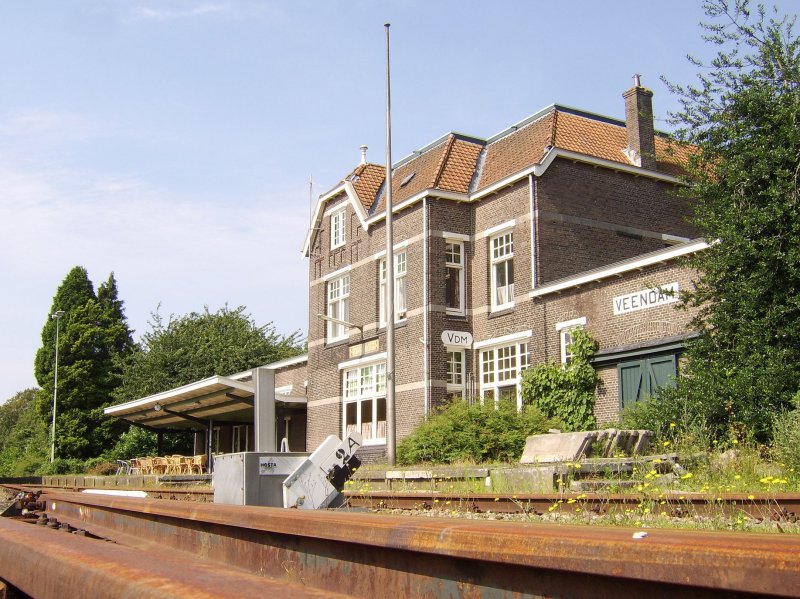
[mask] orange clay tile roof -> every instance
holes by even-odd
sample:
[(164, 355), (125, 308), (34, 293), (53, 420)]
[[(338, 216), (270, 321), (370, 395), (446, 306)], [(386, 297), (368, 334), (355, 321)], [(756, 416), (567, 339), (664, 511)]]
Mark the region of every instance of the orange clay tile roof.
[[(478, 157), (483, 145), (462, 139), (450, 133), (446, 138), (435, 143), (432, 147), (405, 161), (395, 168), (392, 175), (392, 203), (399, 203), (427, 189), (437, 189), (465, 193), (469, 192), (469, 186), (474, 174)], [(378, 213), (383, 211), (385, 193), (382, 191), (370, 213)]]
[[(393, 203), (399, 203), (427, 189), (434, 189), (462, 193), (478, 191), (541, 162), (549, 146), (629, 166), (631, 164), (623, 151), (628, 144), (624, 122), (583, 112), (569, 108), (555, 105), (488, 140), (483, 140), (452, 133), (447, 135), (398, 163), (393, 173)], [(385, 167), (374, 164), (364, 164), (356, 168), (346, 179), (352, 181), (361, 202), (367, 212), (373, 215), (383, 211)], [(658, 170), (663, 174), (678, 176), (686, 174), (684, 167), (692, 150), (657, 135), (655, 141)]]
[(368, 163), (359, 165), (350, 175), (344, 179), (351, 182), (366, 212), (368, 212), (382, 184), (385, 177), (385, 167), (381, 165)]

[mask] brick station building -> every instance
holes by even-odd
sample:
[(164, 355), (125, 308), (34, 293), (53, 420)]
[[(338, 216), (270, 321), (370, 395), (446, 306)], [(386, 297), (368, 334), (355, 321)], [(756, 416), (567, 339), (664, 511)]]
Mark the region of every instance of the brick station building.
[[(600, 423), (616, 420), (621, 408), (674, 380), (692, 313), (673, 309), (681, 291), (691, 287), (693, 274), (678, 259), (707, 247), (686, 219), (690, 206), (676, 194), (686, 157), (686, 148), (674, 147), (652, 127), (652, 94), (637, 81), (624, 95), (626, 120), (622, 121), (555, 104), (487, 139), (451, 132), (395, 164), (393, 176), (394, 263), (397, 439), (405, 437), (434, 409), (454, 395), (491, 402), (504, 398), (519, 402), (521, 372), (534, 363), (570, 360), (566, 349), (575, 328), (591, 330), (600, 345), (593, 363), (601, 377), (594, 414)], [(383, 166), (367, 162), (363, 147), (361, 164), (318, 200), (303, 250), (309, 262), (308, 354), (228, 376), (219, 376), (105, 409), (105, 413), (154, 430), (195, 429), (196, 452), (274, 451), (283, 448), (312, 451), (328, 436), (359, 430), (363, 434), (362, 460), (377, 460), (385, 455), (386, 432), (385, 187)]]
[[(669, 382), (675, 374), (691, 314), (673, 310), (679, 292), (691, 286), (692, 274), (676, 260), (706, 247), (686, 220), (690, 206), (676, 195), (686, 150), (672, 145), (653, 128), (652, 93), (635, 80), (634, 87), (624, 93), (625, 121), (618, 120), (555, 104), (487, 139), (451, 132), (397, 163), (393, 171), (393, 199), (397, 438), (404, 438), (435, 407), (454, 395), (486, 400), (518, 397), (522, 369), (546, 360), (566, 360), (570, 331), (579, 326), (592, 331), (601, 347), (594, 361), (603, 381), (597, 392), (596, 416), (599, 422), (614, 420), (622, 406)], [(365, 437), (364, 458), (377, 458), (385, 453), (386, 312), (384, 308), (385, 270), (385, 167), (367, 162), (363, 147), (361, 164), (318, 200), (303, 250), (309, 261), (309, 318), (307, 372), (307, 447), (312, 450), (328, 435), (359, 429)]]

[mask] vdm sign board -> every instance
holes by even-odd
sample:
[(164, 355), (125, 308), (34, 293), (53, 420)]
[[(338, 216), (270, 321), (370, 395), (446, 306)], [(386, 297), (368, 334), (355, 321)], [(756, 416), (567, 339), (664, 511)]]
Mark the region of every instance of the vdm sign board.
[(471, 347), (473, 340), (472, 335), (468, 332), (444, 330), (441, 335), (442, 342), (447, 346), (456, 347), (463, 347), (467, 348)]

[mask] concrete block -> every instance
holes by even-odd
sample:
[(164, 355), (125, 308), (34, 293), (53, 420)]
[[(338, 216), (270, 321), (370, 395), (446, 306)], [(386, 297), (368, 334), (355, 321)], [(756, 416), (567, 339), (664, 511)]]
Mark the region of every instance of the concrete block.
[(491, 481), (495, 491), (513, 489), (520, 492), (541, 493), (551, 493), (554, 489), (556, 484), (557, 468), (550, 466), (537, 466), (524, 468), (500, 468), (491, 470)]
[(631, 431), (636, 434), (636, 439), (632, 450), (634, 455), (640, 455), (644, 454), (649, 450), (650, 444), (650, 440), (652, 435), (651, 431), (645, 430), (641, 430), (637, 431)]
[(525, 448), (519, 463), (527, 464), (542, 463), (542, 464), (576, 460), (583, 456), (591, 446), (592, 442), (597, 438), (597, 432), (593, 431), (582, 432), (536, 435), (527, 438)]
[(431, 479), (433, 475), (432, 471), (426, 470), (414, 470), (404, 471), (399, 470), (395, 471), (386, 471), (386, 479), (391, 480), (391, 479), (398, 480), (427, 480)]

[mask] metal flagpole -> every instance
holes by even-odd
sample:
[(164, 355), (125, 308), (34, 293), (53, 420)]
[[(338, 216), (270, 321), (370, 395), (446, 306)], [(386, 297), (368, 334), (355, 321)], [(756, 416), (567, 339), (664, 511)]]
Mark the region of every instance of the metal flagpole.
[(387, 457), (389, 466), (394, 466), (396, 459), (395, 361), (394, 276), (392, 193), (391, 119), (390, 53), (390, 38), (389, 33), (390, 23), (385, 23), (386, 47), (386, 191), (385, 199), (386, 253), (386, 288), (385, 292), (386, 306), (386, 350), (387, 354), (386, 373), (386, 393)]
[(55, 355), (54, 380), (53, 399), (52, 421), (51, 434), (51, 440), (50, 463), (54, 463), (55, 451), (56, 412), (57, 406), (57, 391), (58, 369), (58, 350), (59, 328), (59, 323), (61, 318), (64, 314), (64, 311), (58, 310), (50, 318), (56, 321)]

